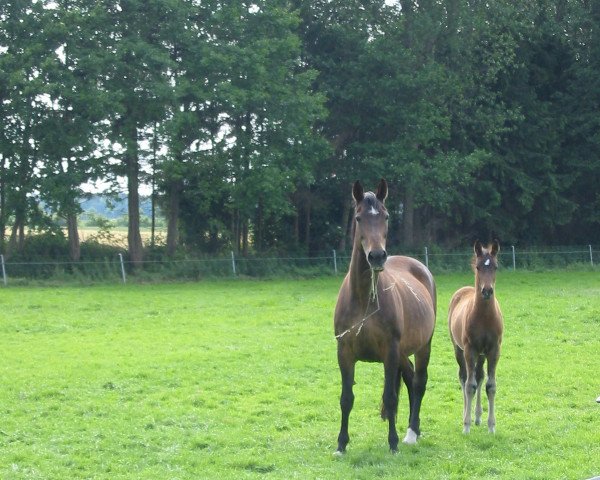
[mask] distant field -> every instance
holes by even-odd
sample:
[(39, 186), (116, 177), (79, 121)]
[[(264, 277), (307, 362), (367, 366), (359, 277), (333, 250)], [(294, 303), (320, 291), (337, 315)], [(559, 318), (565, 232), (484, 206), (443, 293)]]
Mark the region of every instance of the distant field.
[[(0, 478), (13, 479), (265, 479), (374, 479), (584, 479), (600, 474), (600, 405), (594, 402), (600, 391), (600, 276), (598, 272), (534, 273), (500, 271), (496, 289), (505, 315), (506, 335), (497, 375), (497, 435), (488, 435), (486, 427), (474, 427), (471, 436), (462, 435), (461, 393), (446, 324), (447, 305), (454, 289), (473, 282), (471, 275), (438, 275), (438, 322), (421, 419), (423, 435), (416, 447), (401, 445), (397, 456), (388, 453), (386, 424), (378, 417), (384, 375), (380, 364), (358, 364), (355, 406), (350, 419), (351, 442), (344, 458), (333, 457), (339, 425), (339, 379), (332, 326), (332, 313), (341, 277), (296, 281), (222, 281), (180, 284), (42, 288), (10, 287), (0, 291)], [(408, 415), (406, 389), (401, 390), (399, 424), (404, 430)]]
[[(109, 229), (110, 237), (98, 236), (99, 231), (98, 228), (90, 227), (80, 227), (79, 229), (80, 241), (83, 242), (92, 238), (97, 239), (101, 243), (127, 248), (127, 238), (128, 232), (126, 227), (116, 227)], [(155, 231), (155, 243), (162, 246), (166, 241), (166, 230), (157, 228)], [(140, 234), (145, 245), (149, 245), (151, 238), (151, 230), (145, 228), (140, 230)]]

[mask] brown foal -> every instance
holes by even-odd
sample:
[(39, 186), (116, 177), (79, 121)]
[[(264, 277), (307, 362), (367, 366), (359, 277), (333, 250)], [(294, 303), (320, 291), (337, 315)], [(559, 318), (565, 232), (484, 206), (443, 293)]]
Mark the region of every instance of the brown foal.
[(450, 334), (459, 368), (459, 377), (462, 388), (464, 404), (463, 417), (463, 433), (470, 433), (472, 402), (476, 392), (475, 424), (480, 425), (482, 412), (481, 401), (481, 390), (484, 374), (483, 369), (485, 360), (487, 360), (487, 376), (486, 391), (488, 399), (488, 431), (494, 434), (496, 423), (494, 405), (496, 389), (496, 368), (500, 353), (503, 330), (503, 319), (499, 304), (494, 293), (497, 265), (497, 256), (500, 248), (497, 240), (487, 247), (483, 247), (477, 240), (474, 245), (475, 257), (473, 263), (475, 274), (475, 287), (464, 287), (455, 292), (450, 303), (448, 317)]

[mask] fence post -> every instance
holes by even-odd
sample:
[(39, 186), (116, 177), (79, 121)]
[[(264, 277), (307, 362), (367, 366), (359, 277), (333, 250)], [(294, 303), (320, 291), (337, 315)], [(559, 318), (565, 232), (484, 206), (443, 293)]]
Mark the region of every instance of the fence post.
[(126, 275), (124, 265), (123, 255), (120, 253), (119, 252), (120, 264), (121, 268), (122, 280), (125, 285), (126, 282)]
[(0, 259), (2, 271), (3, 281), (4, 286), (7, 286), (7, 281), (5, 267), (4, 255), (2, 254), (0, 254)]
[(428, 247), (426, 246), (424, 247), (425, 255), (425, 264), (427, 268), (429, 268), (428, 263)]
[(233, 251), (231, 251), (231, 256), (232, 268), (233, 276), (236, 277), (236, 269), (235, 256)]
[(590, 243), (589, 248), (590, 262), (592, 267), (594, 266), (593, 259), (592, 250), (592, 246)]
[(512, 247), (512, 256), (513, 266), (513, 270), (516, 270), (516, 261), (515, 248), (513, 244)]
[(333, 258), (334, 268), (334, 272), (337, 276), (338, 271), (337, 268), (337, 262), (336, 251), (337, 250), (333, 249)]

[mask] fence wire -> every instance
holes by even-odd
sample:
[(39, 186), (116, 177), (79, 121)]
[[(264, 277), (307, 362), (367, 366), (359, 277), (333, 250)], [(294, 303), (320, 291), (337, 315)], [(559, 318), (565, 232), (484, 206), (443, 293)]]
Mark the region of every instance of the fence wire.
[[(333, 251), (317, 256), (283, 256), (279, 257), (241, 256), (232, 252), (227, 256), (204, 258), (170, 259), (154, 259), (133, 263), (122, 253), (115, 257), (88, 261), (11, 261), (0, 254), (1, 273), (3, 285), (34, 280), (45, 280), (126, 282), (131, 278), (142, 281), (153, 280), (197, 280), (207, 278), (261, 278), (283, 276), (311, 276), (344, 274), (348, 269), (350, 261), (350, 253)], [(580, 247), (547, 247), (520, 249), (514, 247), (504, 248), (499, 254), (501, 268), (510, 269), (539, 270), (565, 268), (571, 266), (594, 267), (594, 249), (592, 245)], [(445, 252), (426, 247), (421, 251), (413, 251), (405, 254), (424, 262), (433, 273), (466, 271), (470, 269), (472, 251)]]

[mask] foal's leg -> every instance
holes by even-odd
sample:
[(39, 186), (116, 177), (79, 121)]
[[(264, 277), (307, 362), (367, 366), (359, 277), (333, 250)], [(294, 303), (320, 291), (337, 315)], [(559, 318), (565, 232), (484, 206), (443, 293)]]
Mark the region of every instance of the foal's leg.
[(488, 399), (488, 429), (490, 433), (495, 433), (496, 420), (495, 415), (495, 402), (496, 384), (495, 373), (500, 354), (500, 344), (496, 348), (487, 355), (488, 367), (488, 379), (486, 385), (486, 392)]
[(462, 392), (463, 398), (463, 420), (466, 414), (466, 407), (467, 401), (465, 387), (467, 376), (466, 366), (464, 354), (463, 350), (457, 345), (454, 345), (455, 355), (457, 362), (459, 366), (459, 370), (458, 374)]
[(464, 354), (467, 376), (464, 389), (465, 395), (465, 405), (463, 421), (463, 433), (469, 433), (471, 424), (472, 401), (477, 388), (477, 384), (475, 376), (477, 354), (468, 344), (465, 345)]
[(385, 415), (388, 421), (389, 430), (388, 433), (388, 441), (391, 452), (397, 452), (399, 439), (396, 428), (396, 418), (398, 403), (398, 388), (400, 364), (399, 359), (398, 345), (397, 342), (392, 342), (388, 353), (384, 362), (385, 382), (384, 387), (383, 400)]
[(477, 388), (476, 395), (475, 418), (475, 424), (480, 426), (481, 422), (482, 410), (481, 401), (481, 397), (482, 381), (484, 377), (483, 365), (486, 357), (479, 356), (477, 360), (476, 367), (476, 376)]
[(349, 416), (353, 406), (354, 400), (353, 390), (355, 370), (355, 360), (351, 354), (343, 349), (342, 347), (338, 346), (338, 361), (341, 375), (342, 385), (342, 390), (340, 399), (341, 415), (341, 426), (338, 438), (338, 446), (335, 453), (340, 454), (344, 453), (349, 440), (348, 428)]
[(415, 354), (415, 371), (413, 381), (413, 399), (411, 407), (411, 412), (408, 429), (405, 437), (402, 443), (409, 444), (415, 444), (420, 433), (420, 411), (423, 398), (425, 393), (428, 376), (427, 370), (431, 351), (431, 341)]

